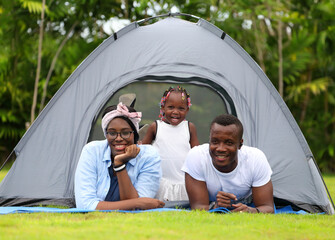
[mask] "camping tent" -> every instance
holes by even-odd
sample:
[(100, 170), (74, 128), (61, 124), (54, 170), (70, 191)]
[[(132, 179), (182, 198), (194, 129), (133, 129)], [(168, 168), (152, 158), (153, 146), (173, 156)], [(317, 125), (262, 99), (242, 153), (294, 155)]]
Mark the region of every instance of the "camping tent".
[(244, 125), (244, 141), (246, 145), (257, 147), (265, 152), (273, 171), (272, 179), (274, 187), (274, 194), (277, 206), (289, 203), (295, 207), (312, 212), (321, 212), (334, 213), (334, 207), (327, 195), (327, 190), (306, 140), (285, 103), (265, 74), (250, 56), (231, 38), (221, 30), (203, 19), (187, 15), (197, 21), (193, 22), (180, 19), (178, 13), (156, 17), (157, 22), (145, 25), (150, 19), (134, 22), (107, 39), (86, 58), (61, 87), (22, 138), (15, 148), (16, 161), (0, 185), (0, 205), (6, 206), (15, 205), (34, 205), (45, 204), (74, 206), (74, 174), (81, 150), (88, 140), (92, 125), (97, 119), (97, 115), (109, 99), (120, 89), (134, 82), (164, 82), (189, 83), (210, 88), (218, 94), (224, 103), (228, 112), (237, 116)]

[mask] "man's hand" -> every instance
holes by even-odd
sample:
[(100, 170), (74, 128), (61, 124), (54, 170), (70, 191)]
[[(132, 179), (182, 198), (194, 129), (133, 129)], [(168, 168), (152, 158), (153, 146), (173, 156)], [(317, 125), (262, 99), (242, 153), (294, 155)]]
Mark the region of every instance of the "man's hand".
[(253, 208), (251, 208), (246, 205), (242, 203), (238, 203), (236, 204), (231, 204), (233, 205), (231, 206), (235, 208), (230, 211), (235, 212), (246, 212), (250, 213), (254, 211), (250, 210)]
[(219, 191), (216, 198), (217, 200), (217, 202), (215, 208), (220, 207), (224, 207), (232, 211), (233, 212), (253, 212), (251, 208), (246, 205), (242, 203), (231, 203), (238, 200), (234, 194), (228, 193), (221, 191)]
[(221, 191), (220, 190), (217, 194), (216, 199), (216, 203), (217, 201), (216, 207), (221, 207), (230, 208), (235, 206), (232, 206), (237, 204), (231, 204), (231, 200), (236, 201), (237, 199), (235, 195), (234, 194)]

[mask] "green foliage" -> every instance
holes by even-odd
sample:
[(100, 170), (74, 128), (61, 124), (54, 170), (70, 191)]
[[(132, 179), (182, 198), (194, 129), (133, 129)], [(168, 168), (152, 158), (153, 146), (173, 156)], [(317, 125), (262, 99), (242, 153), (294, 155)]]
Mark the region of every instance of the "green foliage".
[(311, 82), (304, 83), (297, 85), (291, 85), (287, 87), (288, 96), (287, 96), (286, 100), (293, 98), (295, 102), (298, 102), (300, 96), (301, 97), (306, 90), (310, 90), (313, 95), (318, 95), (326, 91), (326, 90), (330, 84), (331, 80), (328, 76), (324, 78), (316, 79)]
[[(40, 1), (36, 2), (38, 1), (21, 0), (20, 1), (21, 3), (23, 8), (24, 8), (28, 9), (30, 13), (41, 13), (42, 11), (43, 5), (42, 7), (42, 2)], [(49, 11), (49, 10), (47, 6), (45, 6), (45, 10), (47, 14)]]
[[(315, 157), (320, 168), (324, 172), (335, 172), (335, 162), (328, 159), (334, 159), (333, 152), (333, 146), (335, 146), (334, 125), (335, 116), (334, 113), (325, 112), (322, 108), (320, 110), (320, 104), (316, 104), (313, 101), (313, 105), (309, 107), (307, 114), (309, 117), (305, 121), (300, 123), (301, 127), (305, 134), (308, 138), (309, 144), (312, 151), (315, 155)], [(324, 98), (323, 100), (320, 95), (312, 99), (315, 101), (320, 101), (324, 102)], [(322, 114), (319, 113), (322, 112)]]

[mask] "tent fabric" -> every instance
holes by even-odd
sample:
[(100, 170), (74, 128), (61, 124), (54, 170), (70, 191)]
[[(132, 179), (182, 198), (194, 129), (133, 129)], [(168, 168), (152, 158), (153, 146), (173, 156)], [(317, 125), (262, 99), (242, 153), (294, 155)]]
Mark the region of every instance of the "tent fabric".
[(74, 192), (74, 174), (82, 148), (87, 142), (93, 120), (106, 102), (117, 90), (131, 83), (154, 76), (153, 81), (164, 81), (164, 76), (170, 76), (181, 80), (190, 79), (206, 79), (200, 84), (210, 86), (220, 86), (232, 101), (235, 113), (244, 125), (244, 144), (262, 149), (266, 155), (273, 171), (272, 179), (274, 187), (274, 197), (291, 202), (310, 212), (321, 212), (334, 213), (334, 208), (327, 196), (326, 188), (310, 149), (299, 127), (285, 103), (267, 77), (257, 64), (228, 34), (201, 18), (195, 23), (177, 18), (172, 15), (152, 24), (141, 26), (135, 22), (122, 29), (113, 36), (107, 39), (87, 57), (65, 82), (25, 134), (15, 148), (16, 161), (0, 185), (0, 205), (9, 206), (15, 204), (22, 199), (29, 199), (37, 204), (46, 199), (67, 202), (67, 206), (73, 207)]

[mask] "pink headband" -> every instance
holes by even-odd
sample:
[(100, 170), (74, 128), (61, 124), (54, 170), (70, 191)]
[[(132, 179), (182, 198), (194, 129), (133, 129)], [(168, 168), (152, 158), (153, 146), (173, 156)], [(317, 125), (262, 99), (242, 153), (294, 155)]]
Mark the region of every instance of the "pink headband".
[(101, 122), (102, 128), (105, 136), (106, 138), (107, 129), (108, 125), (112, 119), (113, 120), (116, 117), (120, 116), (124, 116), (128, 118), (134, 125), (138, 133), (139, 129), (139, 122), (141, 121), (142, 113), (140, 112), (129, 112), (129, 111), (126, 105), (122, 104), (122, 102), (121, 102), (117, 105), (117, 109), (109, 112), (102, 118), (102, 124)]

